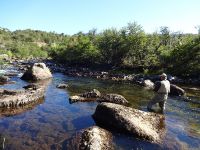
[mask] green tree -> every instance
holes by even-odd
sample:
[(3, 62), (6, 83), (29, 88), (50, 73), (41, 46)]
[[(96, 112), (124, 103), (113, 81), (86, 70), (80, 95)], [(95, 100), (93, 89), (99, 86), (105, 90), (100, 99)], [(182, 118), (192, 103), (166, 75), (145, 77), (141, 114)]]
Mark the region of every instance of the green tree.
[(100, 52), (101, 57), (100, 61), (102, 62), (100, 63), (104, 63), (108, 65), (119, 66), (122, 64), (123, 60), (125, 57), (127, 53), (128, 49), (126, 49), (126, 45), (125, 40), (126, 37), (123, 36), (123, 32), (118, 31), (115, 29), (108, 29), (106, 30), (105, 30), (99, 35), (97, 44)]

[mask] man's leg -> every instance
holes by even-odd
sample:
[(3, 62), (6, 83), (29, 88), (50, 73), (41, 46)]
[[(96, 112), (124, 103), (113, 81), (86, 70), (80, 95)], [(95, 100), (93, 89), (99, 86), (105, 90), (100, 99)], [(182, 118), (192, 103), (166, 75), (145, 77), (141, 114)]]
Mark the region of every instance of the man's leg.
[(162, 101), (158, 103), (160, 104), (159, 105), (161, 109), (161, 112), (164, 112), (165, 108), (165, 105), (166, 101)]
[(164, 112), (165, 108), (165, 106), (168, 96), (168, 94), (164, 94), (164, 96), (163, 94), (160, 102), (159, 101), (159, 105), (160, 107), (162, 112)]
[(151, 111), (152, 110), (152, 106), (159, 102), (159, 95), (157, 93), (153, 98), (148, 104), (147, 106), (147, 110)]

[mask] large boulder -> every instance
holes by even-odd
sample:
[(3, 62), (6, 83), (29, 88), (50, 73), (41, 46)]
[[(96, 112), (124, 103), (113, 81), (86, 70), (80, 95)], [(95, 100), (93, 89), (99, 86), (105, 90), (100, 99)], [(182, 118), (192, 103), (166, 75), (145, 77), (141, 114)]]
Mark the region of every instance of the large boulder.
[(48, 69), (44, 63), (34, 63), (31, 67), (30, 66), (26, 72), (25, 72), (21, 78), (21, 79), (25, 80), (29, 80), (34, 81), (42, 80), (50, 78), (52, 78), (52, 75), (49, 69), (49, 67)]
[(96, 126), (94, 126), (87, 129), (82, 133), (81, 138), (79, 145), (79, 150), (113, 150), (114, 148), (112, 142), (112, 136), (110, 132), (106, 131), (106, 130)]
[(157, 143), (161, 142), (161, 140), (165, 132), (164, 127), (164, 116), (162, 115), (150, 112), (146, 112), (128, 107), (122, 105), (110, 103), (101, 103), (100, 105), (99, 103), (93, 116), (93, 117), (97, 124), (99, 124), (107, 127), (108, 128), (114, 128), (118, 130), (116, 131), (127, 133), (143, 139), (145, 139), (155, 143)]
[(107, 102), (119, 104), (124, 105), (128, 105), (129, 103), (122, 95), (116, 94), (107, 94), (97, 99), (98, 102)]
[(181, 96), (185, 95), (185, 91), (181, 88), (173, 84), (170, 84), (170, 95)]

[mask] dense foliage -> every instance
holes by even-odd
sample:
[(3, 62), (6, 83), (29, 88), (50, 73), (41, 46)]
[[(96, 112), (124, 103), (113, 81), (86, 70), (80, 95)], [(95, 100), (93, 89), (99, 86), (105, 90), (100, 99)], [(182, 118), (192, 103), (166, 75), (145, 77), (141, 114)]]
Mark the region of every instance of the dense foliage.
[(102, 66), (124, 68), (128, 68), (134, 70), (141, 71), (144, 73), (158, 72), (165, 71), (176, 75), (187, 76), (199, 76), (200, 70), (200, 34), (185, 34), (178, 32), (172, 32), (166, 27), (161, 27), (159, 32), (156, 32), (151, 34), (145, 33), (141, 26), (136, 23), (130, 23), (125, 27), (118, 30), (114, 28), (107, 29), (99, 33), (94, 29), (86, 33), (80, 32), (74, 35), (57, 34), (53, 32), (46, 32), (35, 30), (19, 30), (12, 32), (4, 28), (0, 28), (0, 54), (6, 54), (10, 57), (27, 58), (43, 57), (44, 58), (51, 57), (56, 61), (68, 65), (85, 66), (89, 67), (94, 66)]

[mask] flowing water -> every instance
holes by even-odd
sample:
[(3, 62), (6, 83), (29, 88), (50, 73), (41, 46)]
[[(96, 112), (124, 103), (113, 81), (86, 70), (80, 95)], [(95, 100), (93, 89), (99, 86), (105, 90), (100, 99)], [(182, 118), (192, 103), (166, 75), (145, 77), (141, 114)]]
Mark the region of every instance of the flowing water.
[[(69, 149), (72, 137), (76, 136), (78, 132), (88, 127), (96, 125), (91, 116), (94, 112), (97, 105), (97, 102), (76, 103), (70, 104), (68, 99), (70, 95), (73, 95), (85, 92), (95, 88), (104, 93), (115, 93), (123, 95), (131, 103), (131, 107), (147, 111), (146, 106), (148, 102), (153, 96), (153, 92), (147, 90), (141, 87), (135, 85), (118, 83), (110, 81), (106, 81), (87, 78), (69, 77), (56, 72), (51, 82), (48, 86), (44, 98), (32, 104), (13, 109), (0, 109), (0, 149), (4, 146), (5, 149), (19, 150), (54, 149)], [(115, 145), (115, 149), (125, 150), (134, 149), (142, 149), (146, 150), (159, 149), (200, 149), (200, 103), (200, 91), (190, 91), (190, 97), (198, 103), (185, 102), (183, 99), (175, 97), (169, 97), (166, 107), (164, 124), (164, 128), (166, 133), (163, 142), (160, 144), (155, 144), (122, 134), (114, 132), (113, 135), (113, 140)], [(23, 81), (18, 77), (13, 77), (12, 80), (16, 81), (16, 84), (12, 84), (0, 85), (0, 88), (15, 89), (19, 89), (28, 84), (27, 82)], [(70, 87), (66, 90), (55, 88), (60, 83), (68, 83)]]

